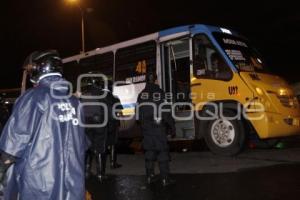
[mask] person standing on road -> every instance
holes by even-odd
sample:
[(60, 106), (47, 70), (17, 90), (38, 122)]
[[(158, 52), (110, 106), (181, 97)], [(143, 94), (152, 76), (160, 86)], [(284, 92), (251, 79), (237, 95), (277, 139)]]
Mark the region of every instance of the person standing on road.
[(103, 80), (99, 77), (94, 77), (91, 73), (91, 77), (86, 78), (85, 84), (86, 84), (83, 88), (83, 96), (81, 96), (81, 101), (83, 104), (83, 108), (85, 116), (86, 128), (86, 132), (91, 142), (91, 147), (87, 153), (86, 162), (86, 178), (90, 177), (92, 161), (95, 156), (96, 162), (96, 167), (97, 177), (100, 182), (102, 182), (108, 177), (104, 174), (106, 173), (106, 169), (107, 151), (106, 153), (107, 143), (108, 125), (111, 120), (111, 116), (112, 111), (111, 107), (111, 103), (108, 97), (108, 92), (104, 90)]
[(120, 120), (116, 118), (118, 118), (122, 115), (122, 111), (123, 107), (121, 103), (119, 98), (117, 96), (113, 95), (113, 84), (111, 80), (109, 80), (108, 83), (107, 93), (109, 101), (112, 105), (111, 106), (113, 109), (114, 115), (115, 115), (109, 123), (108, 126), (108, 136), (107, 141), (108, 149), (110, 153), (110, 165), (111, 169), (116, 169), (122, 167), (122, 165), (118, 163), (117, 162), (117, 151), (116, 147), (118, 140), (118, 133), (120, 125)]
[(1, 166), (8, 170), (4, 193), (4, 199), (11, 200), (17, 199), (28, 200), (38, 199), (41, 200), (83, 200), (85, 196), (84, 161), (85, 151), (88, 145), (88, 141), (84, 133), (84, 129), (79, 125), (81, 120), (81, 112), (77, 109), (79, 105), (79, 101), (74, 97), (69, 95), (69, 85), (62, 77), (62, 61), (55, 49), (50, 51), (34, 52), (26, 59), (24, 66), (30, 76), (30, 80), (37, 86), (28, 90), (17, 99), (12, 114), (3, 130), (0, 142), (0, 148), (2, 152), (0, 163)]
[[(169, 176), (170, 172), (169, 165), (170, 158), (169, 154), (169, 150), (166, 131), (168, 127), (171, 129), (173, 134), (175, 133), (175, 126), (174, 121), (171, 115), (171, 111), (162, 113), (159, 108), (164, 104), (167, 106), (165, 99), (165, 94), (163, 90), (156, 84), (157, 79), (156, 74), (151, 72), (147, 74), (147, 82), (144, 90), (138, 95), (137, 104), (138, 123), (140, 124), (142, 130), (143, 138), (143, 147), (145, 151), (145, 164), (147, 180), (148, 184), (154, 183), (155, 177), (154, 166), (156, 159), (159, 163), (159, 168), (163, 186), (165, 186), (176, 183)], [(157, 112), (154, 110), (157, 109)]]

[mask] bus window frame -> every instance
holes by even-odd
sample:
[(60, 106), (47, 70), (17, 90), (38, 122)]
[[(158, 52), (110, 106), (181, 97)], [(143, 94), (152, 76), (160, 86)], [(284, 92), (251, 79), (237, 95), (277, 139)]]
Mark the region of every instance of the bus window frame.
[(246, 41), (248, 46), (251, 46), (254, 51), (259, 55), (261, 60), (263, 60), (263, 70), (256, 71), (256, 70), (253, 71), (241, 70), (234, 62), (225, 51), (223, 47), (219, 44), (219, 42), (216, 38), (215, 34), (222, 34), (226, 35), (226, 34), (214, 31), (213, 33), (212, 31), (212, 36), (214, 40), (216, 40), (217, 45), (219, 45), (223, 53), (224, 51), (224, 55), (229, 62), (233, 65), (235, 70), (240, 73), (240, 72), (253, 73), (254, 73), (273, 74), (268, 67), (266, 63), (266, 61), (263, 55), (253, 44), (248, 38), (242, 35), (231, 35), (238, 39)]
[[(79, 62), (79, 60), (74, 60), (69, 62), (63, 63), (63, 70), (62, 77), (67, 81), (71, 83), (73, 88), (72, 87), (74, 93), (75, 91), (76, 93), (77, 88), (77, 84), (78, 78), (80, 75), (81, 74), (80, 69), (81, 68)], [(70, 75), (69, 71), (70, 72), (69, 70), (70, 66), (68, 65), (73, 64), (73, 63), (77, 65), (76, 66), (74, 65), (71, 66), (72, 69), (73, 67), (73, 71)], [(68, 75), (76, 76), (76, 79), (72, 79), (68, 78), (71, 77)], [(67, 71), (69, 73), (64, 73)], [(77, 72), (79, 72), (78, 76), (77, 73)], [(76, 70), (74, 69), (75, 67), (76, 69)], [(68, 68), (67, 70), (65, 69)]]
[[(192, 36), (192, 73), (193, 77), (199, 80), (199, 79), (214, 80), (228, 82), (232, 80), (234, 76), (234, 73), (231, 66), (231, 63), (228, 62), (228, 58), (224, 56), (222, 49), (220, 51), (220, 47), (216, 45), (219, 45), (214, 42), (206, 33), (197, 33)], [(205, 36), (210, 43), (214, 48), (216, 51), (221, 57), (226, 64), (226, 66), (228, 69), (230, 73), (230, 78), (226, 79), (221, 79), (205, 76), (197, 76), (195, 73), (194, 66), (195, 56), (194, 51), (195, 53), (195, 45), (194, 47), (195, 42), (195, 38), (200, 35), (201, 35)]]
[[(114, 54), (114, 81), (121, 83), (125, 83), (124, 84), (120, 84), (120, 86), (123, 85), (138, 84), (142, 83), (146, 83), (146, 75), (148, 70), (148, 65), (146, 65), (146, 72), (145, 74), (141, 74), (141, 76), (145, 76), (145, 80), (140, 82), (126, 83), (126, 80), (119, 80), (117, 73), (119, 70), (120, 61), (118, 60), (118, 56), (121, 52), (122, 54), (122, 50), (145, 44), (152, 45), (155, 52), (153, 55), (154, 62), (153, 63), (154, 67), (155, 68), (151, 67), (149, 69), (155, 69), (156, 74), (157, 72), (157, 68), (158, 68), (157, 64), (158, 56), (157, 57), (158, 52), (157, 45), (157, 41), (153, 40), (149, 40), (149, 41), (142, 42), (137, 44), (131, 45), (121, 48), (116, 49), (115, 53)], [(139, 62), (142, 60), (140, 59), (136, 61)], [(147, 61), (147, 59), (145, 59), (143, 60)], [(121, 64), (124, 65), (124, 63)]]
[[(108, 77), (109, 75), (113, 80), (114, 74), (114, 69), (115, 55), (113, 51), (109, 51), (103, 53), (91, 55), (86, 57), (81, 58), (77, 60), (73, 60), (68, 62), (63, 63), (63, 71), (67, 71), (70, 72), (69, 70), (76, 67), (77, 68), (75, 72), (71, 73), (72, 74), (68, 73), (67, 77), (65, 73), (63, 73), (63, 77), (68, 81), (72, 83), (73, 87), (73, 92), (76, 92), (78, 89), (78, 79), (81, 75), (90, 73), (95, 74), (103, 74)], [(106, 73), (105, 70), (103, 72), (103, 69), (108, 69), (107, 68), (99, 67), (99, 64), (97, 61), (102, 59), (98, 58), (101, 56), (106, 56), (111, 59), (112, 57), (112, 66), (111, 64), (112, 70), (108, 73)], [(85, 70), (84, 71), (82, 63), (83, 62), (87, 59), (92, 59), (90, 58), (94, 59), (93, 63), (93, 67), (88, 66), (89, 68), (93, 68), (91, 69)], [(77, 78), (76, 79), (71, 81), (71, 80), (69, 75), (75, 76)], [(76, 66), (74, 66), (74, 65), (70, 67), (68, 65), (71, 63), (76, 63)], [(68, 70), (65, 70), (66, 66)], [(74, 84), (72, 81), (75, 81)], [(102, 63), (100, 63), (100, 64), (104, 64)]]
[[(78, 63), (79, 64), (80, 74), (85, 74), (89, 72), (99, 72), (107, 76), (111, 76), (112, 78), (114, 77), (115, 59), (115, 53), (112, 51), (108, 51), (108, 52), (97, 54), (86, 57), (80, 59)], [(105, 72), (104, 74), (103, 69), (108, 69), (106, 68), (101, 68), (97, 65), (99, 65), (98, 60), (102, 60), (98, 57), (102, 57), (100, 56), (107, 56), (108, 58), (112, 58), (112, 62), (111, 65), (112, 69), (109, 73)], [(96, 67), (97, 68), (93, 69), (84, 70), (87, 72), (84, 72), (83, 67), (81, 63), (85, 61), (85, 59), (88, 59), (93, 58), (94, 60), (93, 67), (91, 68), (94, 68), (95, 65)], [(108, 57), (108, 56), (112, 56), (113, 57)]]
[[(166, 61), (164, 48), (165, 48), (167, 43), (171, 43), (175, 41), (182, 40), (187, 40), (188, 45), (189, 49), (188, 58), (189, 56), (189, 65), (190, 83), (192, 78), (191, 70), (193, 70), (193, 68), (191, 68), (191, 61), (193, 57), (190, 56), (193, 54), (193, 50), (191, 44), (191, 42), (192, 38), (190, 34), (186, 34), (188, 35), (183, 35), (179, 37), (170, 39), (171, 40), (166, 40), (159, 42), (160, 53), (160, 59), (159, 57), (161, 64), (160, 68), (161, 74), (161, 87), (162, 87), (164, 91), (171, 91), (171, 89), (173, 86), (172, 79), (174, 78), (171, 72), (169, 70), (171, 69), (166, 70), (165, 61)], [(169, 79), (170, 77), (168, 85), (167, 82), (166, 77), (166, 73), (168, 73)], [(174, 103), (173, 101), (172, 99), (172, 103)], [(168, 86), (169, 88), (166, 87)]]

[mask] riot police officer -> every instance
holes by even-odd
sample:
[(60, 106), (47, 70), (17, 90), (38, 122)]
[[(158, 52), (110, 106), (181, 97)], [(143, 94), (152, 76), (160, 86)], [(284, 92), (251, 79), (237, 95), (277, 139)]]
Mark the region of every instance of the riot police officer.
[[(62, 77), (62, 61), (58, 54), (55, 50), (33, 52), (26, 60), (24, 66), (30, 76), (30, 80), (34, 83), (36, 87), (29, 89), (16, 100), (11, 116), (8, 120), (3, 130), (0, 141), (0, 148), (2, 153), (0, 163), (2, 173), (8, 169), (7, 174), (7, 179), (4, 192), (4, 199), (21, 199), (25, 200), (40, 199), (73, 200), (81, 200), (85, 198), (84, 177), (84, 164), (85, 150), (88, 146), (88, 141), (85, 135), (84, 130), (80, 125), (81, 118), (78, 99), (69, 96), (69, 85)], [(14, 165), (11, 169), (8, 167)]]
[(108, 82), (108, 88), (103, 90), (105, 90), (108, 92), (107, 97), (110, 103), (111, 101), (111, 107), (113, 108), (114, 116), (110, 122), (109, 120), (108, 129), (108, 135), (107, 142), (108, 148), (110, 155), (110, 165), (111, 169), (114, 169), (122, 167), (122, 165), (118, 163), (117, 162), (117, 151), (116, 147), (118, 140), (118, 133), (120, 125), (120, 121), (119, 119), (121, 116), (123, 107), (118, 96), (114, 95), (113, 94), (113, 83), (110, 79)]
[(96, 159), (96, 167), (97, 177), (100, 182), (102, 182), (108, 177), (105, 175), (106, 169), (106, 165), (107, 155), (106, 151), (107, 145), (108, 123), (111, 119), (111, 104), (108, 98), (108, 91), (104, 90), (103, 81), (100, 77), (94, 77), (92, 76), (84, 79), (85, 85), (82, 90), (81, 102), (83, 103), (83, 107), (85, 118), (86, 128), (86, 132), (91, 142), (91, 149), (87, 152), (86, 161), (86, 177), (89, 177), (91, 170), (91, 168), (93, 157)]
[[(143, 147), (145, 151), (145, 164), (147, 180), (149, 184), (153, 183), (155, 179), (154, 165), (156, 160), (158, 161), (163, 187), (174, 183), (174, 180), (170, 179), (169, 175), (170, 171), (169, 166), (170, 157), (166, 131), (167, 131), (167, 128), (171, 128), (173, 133), (175, 133), (175, 128), (174, 121), (171, 115), (171, 110), (168, 112), (160, 112), (160, 106), (164, 105), (169, 107), (165, 100), (165, 93), (156, 83), (157, 78), (155, 73), (151, 72), (147, 74), (147, 82), (144, 90), (139, 94), (137, 102), (137, 106), (138, 122), (141, 126), (143, 137)], [(157, 112), (154, 110), (157, 109)]]

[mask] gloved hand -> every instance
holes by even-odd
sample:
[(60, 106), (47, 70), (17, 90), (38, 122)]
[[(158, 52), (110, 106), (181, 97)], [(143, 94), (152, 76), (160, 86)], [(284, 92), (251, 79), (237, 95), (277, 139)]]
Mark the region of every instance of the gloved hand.
[(1, 185), (3, 181), (7, 170), (15, 161), (17, 159), (13, 156), (4, 152), (2, 152), (0, 158), (0, 183)]
[(7, 170), (7, 165), (5, 165), (0, 159), (0, 183), (1, 185), (4, 179), (5, 175), (5, 174)]

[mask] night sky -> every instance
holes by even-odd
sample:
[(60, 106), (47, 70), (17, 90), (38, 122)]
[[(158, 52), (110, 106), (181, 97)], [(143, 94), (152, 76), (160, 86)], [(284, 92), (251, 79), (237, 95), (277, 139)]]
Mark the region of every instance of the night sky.
[[(182, 0), (163, 0), (159, 1), (155, 0), (81, 0), (83, 8), (93, 8), (93, 11), (86, 14), (86, 49), (91, 50), (97, 47), (101, 47), (175, 26), (199, 23), (209, 24), (231, 28), (240, 32), (249, 38), (265, 57), (273, 73), (279, 74), (292, 83), (300, 80), (300, 57), (299, 53), (300, 37), (300, 11), (296, 1), (258, 1), (254, 0), (248, 1)], [(69, 5), (62, 0), (30, 0), (26, 1), (8, 0), (1, 0), (1, 63), (0, 88), (6, 88), (19, 87), (21, 76), (21, 68), (23, 61), (28, 54), (36, 50), (57, 49), (63, 57), (69, 56), (79, 53), (81, 46), (81, 16), (78, 7)]]

